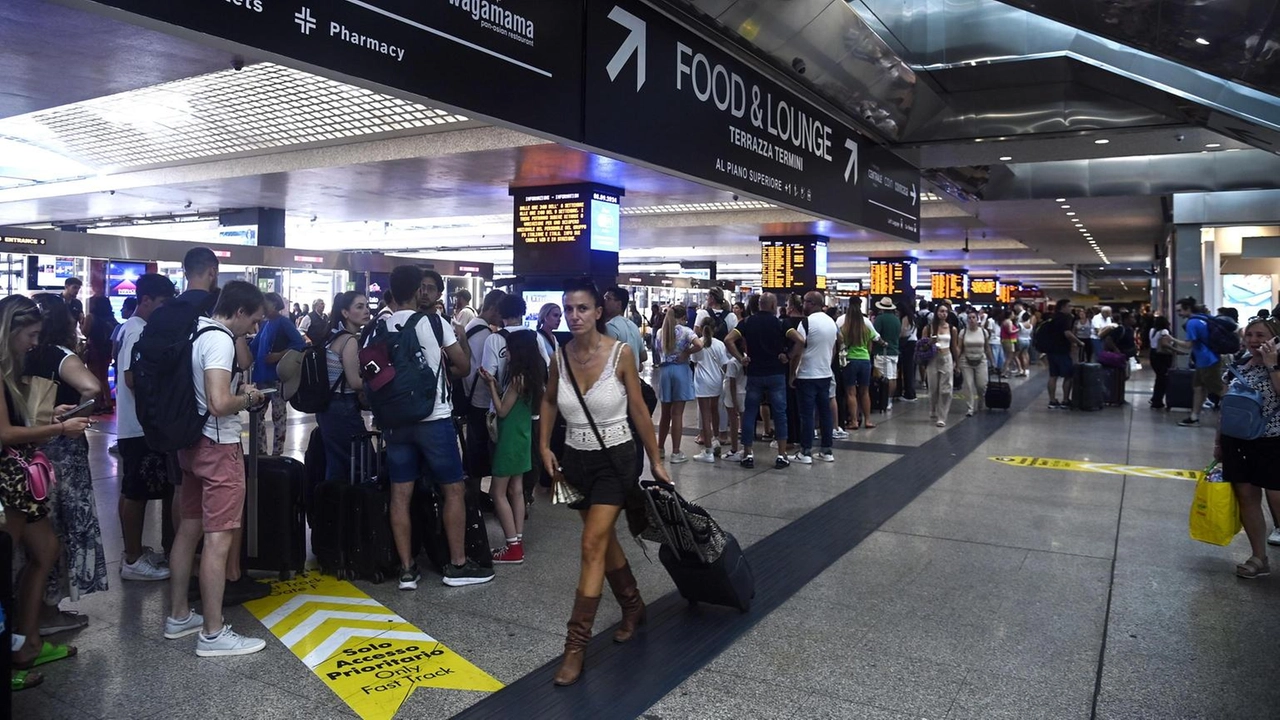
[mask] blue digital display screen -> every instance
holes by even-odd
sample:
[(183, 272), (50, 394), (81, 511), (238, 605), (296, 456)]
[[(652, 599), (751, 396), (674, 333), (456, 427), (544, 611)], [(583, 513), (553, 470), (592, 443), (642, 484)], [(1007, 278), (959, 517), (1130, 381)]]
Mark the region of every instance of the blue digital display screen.
[(608, 197), (596, 192), (590, 204), (590, 220), (591, 224), (590, 239), (590, 249), (595, 250), (613, 252), (620, 252), (620, 206), (615, 198), (601, 199)]

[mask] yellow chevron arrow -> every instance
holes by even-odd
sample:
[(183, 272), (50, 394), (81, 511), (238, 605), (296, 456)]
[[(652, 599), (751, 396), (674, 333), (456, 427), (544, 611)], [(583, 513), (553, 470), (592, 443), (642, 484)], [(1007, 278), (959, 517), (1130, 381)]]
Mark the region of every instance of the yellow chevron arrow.
[(988, 459), (992, 461), (1014, 466), (1121, 475), (1130, 475), (1166, 479), (1177, 479), (1196, 481), (1202, 477), (1203, 471), (1094, 462), (1020, 456), (995, 456)]
[(496, 691), (504, 685), (347, 582), (317, 574), (305, 574), (288, 581), (273, 582), (271, 596), (245, 604), (246, 608), (364, 720), (390, 720), (417, 687), (478, 691)]

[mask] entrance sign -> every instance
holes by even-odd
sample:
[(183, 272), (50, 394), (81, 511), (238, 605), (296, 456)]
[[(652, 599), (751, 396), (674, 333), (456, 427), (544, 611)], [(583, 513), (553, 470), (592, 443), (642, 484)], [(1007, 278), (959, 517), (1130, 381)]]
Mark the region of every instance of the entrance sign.
[(180, 2), (159, 0), (94, 0), (101, 4), (411, 93), (447, 105), (568, 138), (581, 136), (582, 2), (578, 0), (303, 0), (292, 3), (264, 0)]
[(587, 3), (585, 144), (702, 180), (761, 196), (810, 213), (868, 227), (913, 241), (919, 241), (919, 173), (890, 152), (874, 146), (841, 120), (640, 0), (607, 0)]

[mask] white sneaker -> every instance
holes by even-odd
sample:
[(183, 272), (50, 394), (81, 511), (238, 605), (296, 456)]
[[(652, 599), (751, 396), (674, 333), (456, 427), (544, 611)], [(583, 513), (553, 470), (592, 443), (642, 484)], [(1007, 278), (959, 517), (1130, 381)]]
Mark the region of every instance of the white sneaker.
[(670, 464), (679, 464), (687, 462), (689, 459), (681, 450), (680, 452), (676, 452), (671, 455), (669, 461)]
[(712, 450), (708, 449), (694, 455), (692, 459), (693, 461), (705, 463), (716, 463), (716, 458)]
[(887, 402), (885, 410), (886, 412), (893, 409), (893, 404), (892, 400), (891, 400)]
[(721, 445), (720, 440), (716, 439), (713, 441), (710, 449), (713, 455), (713, 456), (717, 457), (721, 455)]
[(722, 455), (721, 458), (724, 461), (734, 463), (740, 462), (745, 457), (741, 451), (738, 451)]
[(171, 617), (166, 617), (164, 636), (167, 639), (179, 639), (198, 632), (202, 629), (203, 623), (203, 616), (190, 609), (187, 618), (183, 620), (177, 620)]
[(1214, 405), (1213, 400), (1205, 400), (1202, 404), (1202, 409), (1209, 410), (1213, 409)]
[(168, 557), (162, 552), (158, 552), (147, 546), (143, 546), (143, 554), (146, 555), (154, 566), (168, 569), (169, 565)]
[(198, 637), (196, 653), (198, 657), (212, 657), (233, 656), (253, 654), (265, 648), (266, 644), (264, 640), (245, 637), (233, 631), (229, 624), (224, 624), (222, 630), (216, 635), (212, 637), (206, 637), (202, 632)]
[(774, 449), (778, 448), (778, 444), (776, 439), (770, 441), (769, 447)]
[(812, 456), (804, 453), (801, 450), (792, 455), (791, 460), (800, 464), (807, 465), (811, 465), (813, 462)]
[(120, 574), (122, 580), (153, 581), (160, 581), (170, 579), (170, 570), (164, 567), (160, 567), (154, 564), (151, 554), (144, 551), (135, 563), (129, 564), (123, 555), (121, 559)]
[(838, 439), (843, 440), (849, 438), (849, 434), (847, 430), (838, 427), (833, 429), (833, 439)]
[(825, 462), (832, 463), (836, 462), (833, 453), (828, 451), (829, 452), (820, 452), (818, 457)]
[(1280, 546), (1280, 527), (1278, 527), (1267, 537), (1267, 544), (1275, 546)]

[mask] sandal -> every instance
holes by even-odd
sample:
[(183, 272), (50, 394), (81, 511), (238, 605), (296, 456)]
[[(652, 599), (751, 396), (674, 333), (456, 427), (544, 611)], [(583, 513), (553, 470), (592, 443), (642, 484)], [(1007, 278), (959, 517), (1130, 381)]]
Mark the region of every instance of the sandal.
[(76, 647), (68, 645), (57, 645), (48, 642), (44, 642), (40, 652), (35, 658), (25, 662), (13, 661), (13, 667), (22, 671), (75, 656), (79, 652)]
[(28, 670), (14, 670), (11, 675), (11, 691), (15, 693), (36, 687), (43, 683), (44, 677), (38, 673)]
[(60, 611), (57, 618), (41, 625), (39, 629), (40, 636), (44, 636), (86, 628), (89, 622), (89, 616), (73, 611)]
[(869, 429), (873, 429), (877, 426), (876, 425), (870, 422), (865, 422), (863, 425), (864, 428)]
[(1237, 564), (1236, 569), (1236, 575), (1241, 578), (1248, 579), (1253, 579), (1270, 575), (1269, 561), (1250, 556), (1244, 563)]

